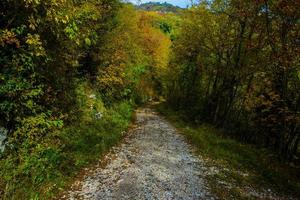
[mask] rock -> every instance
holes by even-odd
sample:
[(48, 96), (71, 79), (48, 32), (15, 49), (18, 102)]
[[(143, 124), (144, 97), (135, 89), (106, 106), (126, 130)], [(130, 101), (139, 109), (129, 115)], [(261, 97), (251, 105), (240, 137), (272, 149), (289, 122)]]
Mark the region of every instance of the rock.
[(7, 138), (7, 136), (8, 130), (4, 129), (6, 128), (0, 127), (0, 153), (3, 153), (5, 149)]
[(98, 120), (103, 118), (103, 114), (100, 112), (99, 112), (95, 114), (95, 118)]
[(91, 99), (92, 99), (96, 100), (97, 98), (95, 94), (93, 94), (88, 97)]

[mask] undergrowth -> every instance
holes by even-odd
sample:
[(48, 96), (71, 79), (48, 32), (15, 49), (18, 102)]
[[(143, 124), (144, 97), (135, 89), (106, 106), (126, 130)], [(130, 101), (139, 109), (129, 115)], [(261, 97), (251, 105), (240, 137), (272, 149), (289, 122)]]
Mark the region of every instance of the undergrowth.
[(173, 111), (163, 104), (159, 104), (156, 109), (168, 118), (196, 149), (198, 154), (202, 156), (210, 167), (214, 167), (218, 169), (218, 173), (214, 173), (209, 176), (208, 181), (213, 192), (221, 199), (251, 199), (247, 194), (246, 188), (253, 188), (260, 193), (265, 189), (276, 193), (279, 195), (300, 197), (300, 177), (299, 168), (290, 166), (281, 162), (271, 151), (246, 144), (243, 144), (223, 133), (223, 132), (208, 124), (197, 124), (190, 122), (186, 116), (179, 111)]
[(49, 132), (39, 141), (24, 140), (22, 144), (16, 149), (12, 149), (0, 158), (0, 196), (5, 200), (9, 200), (32, 199), (36, 200), (41, 199), (50, 199), (63, 189), (82, 168), (98, 160), (104, 152), (117, 143), (122, 136), (122, 132), (126, 131), (132, 118), (133, 108), (133, 104), (128, 101), (121, 102), (108, 107), (103, 104), (100, 96), (83, 81), (77, 88), (78, 104), (77, 109), (73, 111), (74, 116), (72, 121), (60, 128), (53, 129)]

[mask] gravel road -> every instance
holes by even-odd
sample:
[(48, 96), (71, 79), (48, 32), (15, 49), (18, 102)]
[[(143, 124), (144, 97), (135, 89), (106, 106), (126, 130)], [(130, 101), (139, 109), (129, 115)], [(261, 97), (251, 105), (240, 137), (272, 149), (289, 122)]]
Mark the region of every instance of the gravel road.
[(128, 134), (129, 135), (121, 145), (113, 149), (113, 151), (106, 156), (107, 163), (105, 166), (101, 165), (89, 170), (82, 180), (76, 182), (71, 188), (63, 197), (63, 199), (117, 200), (175, 200), (215, 199), (209, 192), (203, 177), (203, 162), (192, 153), (191, 148), (185, 141), (183, 137), (177, 133), (174, 127), (152, 110), (148, 108), (137, 110), (136, 116), (137, 120), (136, 125)]

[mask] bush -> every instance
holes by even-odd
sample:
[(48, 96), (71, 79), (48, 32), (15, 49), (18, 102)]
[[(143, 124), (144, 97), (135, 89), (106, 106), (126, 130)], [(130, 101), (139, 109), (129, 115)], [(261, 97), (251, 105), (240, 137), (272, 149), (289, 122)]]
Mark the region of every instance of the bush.
[[(1, 192), (4, 199), (28, 199), (38, 197), (47, 199), (65, 185), (69, 178), (75, 176), (78, 170), (92, 162), (96, 162), (102, 154), (119, 141), (122, 136), (122, 132), (126, 131), (132, 118), (133, 106), (130, 102), (121, 102), (109, 107), (105, 107), (98, 93), (88, 86), (87, 82), (81, 82), (78, 86), (76, 91), (79, 108), (76, 117), (73, 122), (68, 124), (63, 127), (60, 121), (49, 121), (45, 115), (33, 117), (26, 119), (20, 129), (15, 132), (15, 140), (12, 141), (11, 151), (7, 152), (0, 161), (0, 165), (1, 169), (0, 173), (2, 190)], [(101, 112), (103, 117), (100, 119), (95, 118), (95, 112)], [(17, 134), (28, 133), (25, 137), (21, 137)], [(21, 140), (17, 138), (24, 138)]]

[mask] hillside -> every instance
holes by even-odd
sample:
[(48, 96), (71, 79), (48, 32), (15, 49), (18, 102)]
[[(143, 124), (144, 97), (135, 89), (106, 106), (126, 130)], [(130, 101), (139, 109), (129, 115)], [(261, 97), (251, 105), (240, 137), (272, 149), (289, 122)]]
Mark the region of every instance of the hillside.
[(141, 4), (136, 8), (149, 11), (156, 11), (165, 13), (170, 12), (171, 12), (175, 13), (180, 11), (183, 10), (183, 9), (177, 6), (175, 6), (171, 4), (166, 2), (162, 3), (158, 2), (150, 2)]

